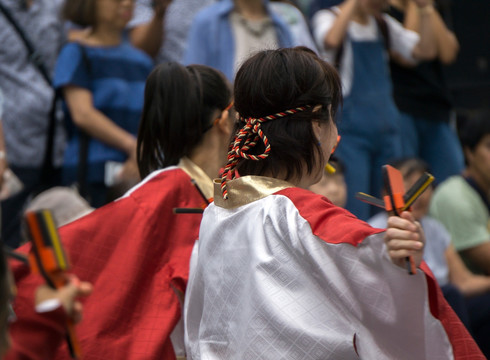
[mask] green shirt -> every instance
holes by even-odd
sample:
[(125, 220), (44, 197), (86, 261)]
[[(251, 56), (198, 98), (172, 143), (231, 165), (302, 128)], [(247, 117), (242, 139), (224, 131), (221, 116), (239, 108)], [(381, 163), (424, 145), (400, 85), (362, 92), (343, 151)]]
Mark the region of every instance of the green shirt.
[[(453, 176), (438, 186), (431, 201), (430, 211), (430, 215), (440, 221), (447, 229), (451, 235), (452, 241), (455, 248), (459, 252), (479, 245), (486, 242), (490, 241), (489, 220), (489, 211), (478, 193), (467, 182), (462, 176)], [(460, 254), (469, 268), (475, 270), (464, 254)]]

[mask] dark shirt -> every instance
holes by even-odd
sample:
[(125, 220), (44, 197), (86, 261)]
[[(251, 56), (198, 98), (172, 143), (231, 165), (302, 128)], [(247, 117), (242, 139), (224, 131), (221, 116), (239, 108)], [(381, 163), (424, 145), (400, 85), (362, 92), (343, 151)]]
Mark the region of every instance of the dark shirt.
[[(451, 96), (443, 72), (442, 63), (438, 60), (420, 62), (417, 66), (410, 68), (404, 67), (390, 60), (391, 73), (394, 89), (394, 96), (395, 102), (399, 110), (412, 116), (434, 121), (444, 122), (448, 122), (452, 105)], [(403, 23), (404, 19), (404, 13), (397, 9), (390, 6), (388, 13), (397, 20)]]

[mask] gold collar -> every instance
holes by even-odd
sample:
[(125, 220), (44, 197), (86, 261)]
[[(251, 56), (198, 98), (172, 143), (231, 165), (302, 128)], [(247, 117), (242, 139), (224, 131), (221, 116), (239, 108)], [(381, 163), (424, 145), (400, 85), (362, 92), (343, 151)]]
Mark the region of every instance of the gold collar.
[(198, 166), (194, 163), (187, 157), (182, 157), (177, 166), (187, 173), (191, 178), (195, 180), (200, 189), (206, 197), (206, 198), (211, 199), (213, 196), (213, 182), (211, 178)]
[(214, 200), (216, 205), (227, 209), (231, 209), (239, 207), (260, 199), (286, 188), (295, 187), (294, 185), (286, 181), (262, 176), (244, 176), (227, 182), (228, 196), (228, 200), (224, 200), (221, 191), (221, 179), (214, 179)]

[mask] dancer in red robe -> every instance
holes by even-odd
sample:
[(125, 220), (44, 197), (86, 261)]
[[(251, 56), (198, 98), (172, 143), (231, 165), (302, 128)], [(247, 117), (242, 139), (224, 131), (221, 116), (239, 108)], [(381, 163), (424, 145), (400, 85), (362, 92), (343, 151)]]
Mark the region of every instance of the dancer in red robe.
[[(208, 67), (199, 65), (184, 67), (176, 63), (166, 63), (158, 66), (149, 77), (145, 90), (145, 102), (138, 138), (138, 164), (143, 181), (121, 198), (60, 229), (60, 236), (72, 263), (73, 273), (94, 285), (93, 295), (84, 303), (84, 320), (77, 328), (84, 359), (174, 359), (175, 353), (170, 337), (181, 316), (181, 304), (188, 277), (189, 261), (193, 245), (198, 237), (201, 214), (174, 214), (174, 208), (203, 209), (213, 194), (211, 178), (218, 176), (219, 170), (226, 160), (227, 146), (233, 125), (230, 115), (231, 89), (222, 74)], [(15, 307), (20, 328), (28, 307), (32, 306), (32, 292), (38, 281), (27, 268), (18, 266), (13, 273), (20, 287)], [(68, 350), (63, 346), (55, 359), (69, 359)]]

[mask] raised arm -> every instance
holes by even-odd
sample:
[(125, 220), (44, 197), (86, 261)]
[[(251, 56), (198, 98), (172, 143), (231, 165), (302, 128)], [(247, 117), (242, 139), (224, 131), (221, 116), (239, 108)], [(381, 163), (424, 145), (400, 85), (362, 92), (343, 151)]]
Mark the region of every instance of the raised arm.
[(461, 251), (462, 255), (463, 254), (488, 275), (490, 275), (490, 241), (488, 241), (468, 249)]
[[(431, 25), (437, 52), (436, 53), (437, 58), (444, 64), (449, 64), (455, 61), (456, 58), (459, 51), (459, 43), (454, 33), (447, 28), (441, 16), (438, 11), (436, 11), (432, 4), (429, 4), (424, 11), (428, 13), (427, 17)], [(419, 32), (420, 26), (420, 18), (417, 6), (414, 2), (409, 2), (406, 9), (406, 14), (404, 24), (405, 28)]]
[(172, 0), (155, 0), (154, 11), (153, 17), (150, 22), (134, 27), (130, 32), (130, 38), (133, 45), (144, 51), (154, 58), (158, 53), (164, 39), (164, 17), (167, 9)]
[(432, 0), (412, 0), (409, 5), (416, 10), (411, 10), (412, 14), (407, 14), (408, 22), (418, 22), (418, 32), (420, 36), (420, 40), (413, 50), (412, 55), (415, 59), (426, 60), (430, 60), (436, 57), (437, 53), (437, 46), (434, 31), (431, 20), (432, 15), (435, 11), (432, 5)]
[(326, 49), (338, 48), (342, 43), (345, 37), (349, 23), (352, 19), (359, 5), (359, 0), (347, 0), (339, 6), (340, 13), (336, 17), (335, 21), (329, 31), (325, 34), (324, 41), (324, 45)]

